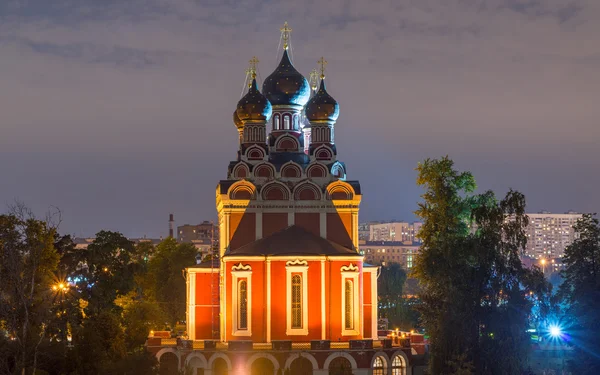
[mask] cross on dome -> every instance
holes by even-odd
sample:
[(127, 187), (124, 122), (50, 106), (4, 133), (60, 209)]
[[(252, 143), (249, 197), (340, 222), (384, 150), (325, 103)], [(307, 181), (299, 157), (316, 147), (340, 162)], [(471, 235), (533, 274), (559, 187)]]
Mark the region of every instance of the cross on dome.
[(316, 92), (318, 89), (318, 79), (319, 75), (317, 70), (315, 69), (313, 69), (310, 73), (309, 80), (310, 86), (313, 92)]
[(249, 67), (247, 71), (247, 74), (251, 74), (250, 75), (252, 79), (255, 79), (257, 74), (257, 66), (259, 62), (259, 61), (255, 55), (253, 58), (249, 60)]
[(281, 29), (280, 27), (281, 34), (282, 32), (281, 36), (283, 40), (283, 46), (284, 50), (287, 50), (289, 46), (289, 44), (290, 34), (292, 30), (288, 25), (287, 21), (285, 21), (284, 25)]
[(323, 79), (325, 78), (325, 68), (328, 63), (324, 58), (325, 57), (321, 57), (319, 61), (316, 62), (320, 65), (320, 71), (321, 73), (320, 78)]

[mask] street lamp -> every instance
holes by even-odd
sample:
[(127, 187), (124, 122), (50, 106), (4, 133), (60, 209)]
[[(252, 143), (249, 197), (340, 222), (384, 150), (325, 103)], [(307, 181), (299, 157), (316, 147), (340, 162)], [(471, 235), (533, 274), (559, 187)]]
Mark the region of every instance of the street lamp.
[(546, 259), (542, 258), (540, 261), (540, 262), (542, 266), (543, 272), (545, 275), (545, 269)]

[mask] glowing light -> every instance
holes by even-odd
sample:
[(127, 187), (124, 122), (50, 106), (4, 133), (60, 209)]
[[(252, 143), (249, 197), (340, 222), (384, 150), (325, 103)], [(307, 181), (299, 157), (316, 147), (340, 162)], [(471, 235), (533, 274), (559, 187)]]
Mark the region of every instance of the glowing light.
[(552, 337), (557, 337), (561, 336), (562, 332), (560, 327), (555, 325), (551, 325), (549, 328), (549, 332)]

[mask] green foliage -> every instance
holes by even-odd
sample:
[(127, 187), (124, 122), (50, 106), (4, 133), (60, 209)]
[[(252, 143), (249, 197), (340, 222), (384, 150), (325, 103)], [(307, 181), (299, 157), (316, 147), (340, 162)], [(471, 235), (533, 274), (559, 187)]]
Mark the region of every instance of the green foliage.
[(150, 331), (158, 328), (162, 328), (165, 320), (163, 313), (156, 303), (138, 297), (135, 292), (131, 292), (125, 296), (117, 298), (115, 302), (124, 311), (122, 313), (126, 347), (128, 351), (134, 351), (142, 349)]
[(191, 244), (185, 243), (181, 244), (177, 243), (175, 239), (169, 237), (161, 242), (157, 247), (153, 256), (148, 265), (147, 284), (149, 288), (149, 294), (153, 300), (157, 301), (169, 324), (174, 326), (177, 321), (185, 319), (185, 307), (186, 299), (185, 280), (182, 273), (185, 268), (194, 265), (197, 252), (196, 248)]
[(390, 327), (408, 331), (418, 326), (418, 313), (414, 307), (418, 302), (416, 298), (406, 298), (403, 296), (404, 292), (404, 286), (407, 280), (407, 274), (398, 263), (391, 263), (386, 266), (381, 266), (378, 281), (379, 313), (380, 317), (387, 318), (389, 323)]
[(429, 371), (433, 374), (507, 374), (519, 373), (524, 368), (529, 345), (526, 330), (529, 324), (528, 316), (532, 306), (529, 284), (536, 276), (522, 267), (519, 256), (526, 243), (525, 228), (527, 224), (524, 195), (511, 190), (500, 202), (491, 191), (473, 195), (476, 185), (471, 173), (455, 171), (452, 160), (446, 157), (438, 160), (427, 159), (419, 165), (417, 183), (427, 189), (416, 213), (424, 221), (419, 236), (422, 241), (421, 251), (415, 262), (414, 276), (420, 281), (422, 303), (419, 308), (423, 325), (430, 337), (430, 352)]
[(17, 372), (24, 368), (34, 371), (36, 369), (40, 343), (47, 337), (49, 323), (52, 319), (53, 310), (48, 308), (56, 296), (51, 290), (59, 260), (59, 255), (54, 247), (55, 229), (45, 221), (37, 220), (24, 206), (16, 206), (11, 214), (0, 215), (0, 284), (2, 288), (0, 292), (0, 335), (4, 334), (12, 339), (4, 342), (1, 350), (6, 356), (1, 359), (0, 368), (7, 368)]
[(573, 373), (582, 374), (600, 374), (600, 341), (597, 336), (600, 331), (600, 227), (598, 219), (591, 214), (586, 214), (573, 226), (579, 237), (571, 245), (566, 248), (563, 262), (566, 268), (563, 272), (563, 282), (558, 293), (566, 305), (566, 322), (575, 350), (575, 357), (569, 364)]

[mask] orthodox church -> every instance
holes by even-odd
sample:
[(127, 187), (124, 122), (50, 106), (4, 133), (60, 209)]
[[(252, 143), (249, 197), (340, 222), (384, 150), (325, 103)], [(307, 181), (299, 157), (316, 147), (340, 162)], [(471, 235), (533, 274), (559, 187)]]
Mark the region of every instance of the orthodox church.
[[(376, 338), (377, 304), (377, 268), (363, 264), (363, 256), (358, 253), (358, 214), (361, 197), (360, 183), (346, 179), (346, 165), (338, 160), (334, 136), (340, 110), (337, 101), (326, 91), (325, 61), (321, 59), (320, 83), (311, 86), (306, 78), (293, 67), (288, 48), (289, 31), (283, 28), (283, 54), (278, 66), (264, 81), (261, 93), (256, 78), (256, 59), (251, 60), (248, 90), (238, 103), (233, 115), (233, 122), (239, 134), (239, 147), (236, 160), (229, 163), (226, 179), (219, 182), (215, 191), (220, 230), (220, 263), (188, 269), (188, 335), (191, 340), (214, 338), (215, 316), (219, 317), (219, 339), (224, 342), (235, 340), (248, 340), (267, 343), (276, 340), (308, 341), (315, 340), (347, 341), (351, 339)], [(210, 285), (215, 286), (218, 273), (219, 305), (214, 305)]]
[[(334, 134), (340, 112), (339, 105), (326, 89), (325, 60), (320, 59), (320, 73), (313, 71), (310, 82), (294, 67), (289, 50), (289, 28), (286, 23), (282, 29), (281, 60), (273, 72), (264, 80), (261, 90), (257, 81), (257, 58), (251, 59), (247, 77), (247, 89), (233, 112), (233, 122), (239, 134), (237, 158), (229, 163), (225, 179), (216, 184), (216, 206), (219, 220), (220, 248), (217, 258), (185, 269), (187, 284), (187, 343), (180, 349), (163, 348), (156, 355), (176, 355), (180, 369), (186, 362), (206, 374), (245, 373), (271, 373), (291, 367), (293, 374), (326, 373), (337, 365), (372, 373), (371, 368), (391, 369), (397, 361), (399, 370), (391, 373), (400, 375), (404, 373), (408, 359), (400, 349), (386, 343), (389, 355), (374, 349), (373, 342), (379, 343), (377, 331), (377, 284), (378, 268), (364, 263), (358, 248), (358, 214), (362, 195), (359, 182), (347, 179), (346, 165), (338, 160)], [(262, 359), (269, 370), (256, 370)]]

